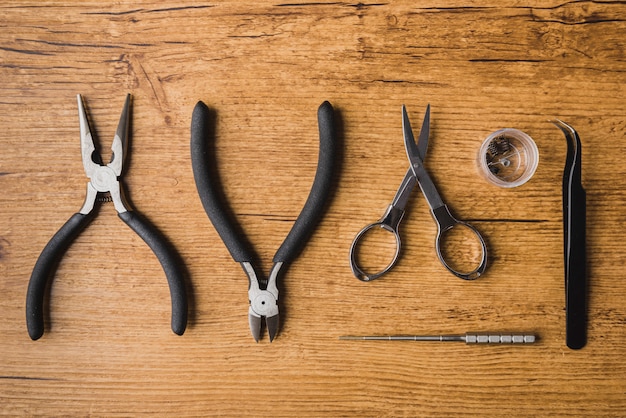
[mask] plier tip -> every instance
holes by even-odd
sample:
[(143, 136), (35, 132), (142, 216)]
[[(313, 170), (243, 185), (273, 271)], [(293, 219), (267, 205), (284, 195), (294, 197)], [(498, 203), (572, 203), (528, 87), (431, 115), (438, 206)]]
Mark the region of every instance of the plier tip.
[[(263, 317), (256, 314), (251, 311), (249, 314), (249, 324), (251, 333), (256, 342), (260, 341), (262, 334), (262, 319)], [(278, 333), (280, 325), (279, 314), (269, 317), (265, 317), (266, 326), (268, 331), (270, 342), (272, 342)]]

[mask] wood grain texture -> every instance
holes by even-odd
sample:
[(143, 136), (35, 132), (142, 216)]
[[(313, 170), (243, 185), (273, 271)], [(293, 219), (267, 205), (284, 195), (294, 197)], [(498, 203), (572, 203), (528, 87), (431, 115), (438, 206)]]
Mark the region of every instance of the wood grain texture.
[[(623, 416), (626, 410), (626, 334), (625, 229), (626, 82), (626, 3), (589, 1), (482, 1), (471, 4), (450, 0), (443, 2), (348, 3), (344, 2), (116, 2), (107, 6), (98, 1), (13, 2), (0, 6), (0, 305), (0, 411), (2, 415), (351, 416)], [(318, 147), (316, 108), (326, 99), (335, 106), (342, 145), (341, 166), (333, 201), (307, 247), (283, 278), (281, 299), (282, 331), (271, 345), (266, 337), (255, 345), (248, 331), (246, 279), (212, 228), (196, 194), (189, 154), (189, 130), (192, 108), (201, 99), (216, 113), (215, 144), (224, 191), (266, 270), (306, 199), (315, 172)], [(133, 94), (132, 133), (125, 180), (131, 203), (175, 243), (190, 270), (190, 323), (180, 338), (169, 331), (169, 294), (164, 274), (149, 248), (107, 206), (67, 252), (51, 285), (46, 335), (36, 343), (29, 340), (24, 319), (25, 294), (32, 267), (49, 238), (82, 204), (86, 187), (81, 163), (75, 95), (84, 95), (105, 161), (126, 93)], [(415, 193), (402, 226), (404, 246), (401, 261), (385, 279), (363, 284), (352, 276), (348, 262), (349, 245), (360, 228), (381, 216), (407, 169), (401, 130), (401, 104), (405, 104), (417, 130), (427, 103), (431, 103), (431, 137), (426, 166), (453, 213), (477, 226), (488, 240), (492, 263), (484, 277), (470, 284), (453, 277), (438, 263), (433, 246), (436, 229), (422, 195)], [(588, 201), (589, 344), (578, 352), (565, 347), (561, 188), (566, 143), (561, 133), (546, 121), (557, 117), (577, 128), (583, 143), (583, 179)], [(474, 168), (477, 149), (488, 134), (502, 127), (519, 128), (535, 138), (540, 154), (539, 168), (529, 183), (509, 191), (486, 184)], [(458, 333), (473, 331), (536, 331), (541, 342), (529, 347), (474, 347), (458, 344), (349, 342), (337, 340), (343, 334)]]

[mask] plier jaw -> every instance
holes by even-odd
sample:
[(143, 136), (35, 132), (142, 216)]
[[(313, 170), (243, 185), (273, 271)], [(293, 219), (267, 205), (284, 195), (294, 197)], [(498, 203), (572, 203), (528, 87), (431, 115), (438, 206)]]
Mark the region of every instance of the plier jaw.
[[(252, 306), (250, 306), (248, 316), (251, 333), (256, 342), (260, 340), (262, 336), (262, 327), (263, 317), (256, 312), (254, 310)], [(265, 316), (266, 327), (267, 327), (270, 340), (271, 343), (278, 333), (280, 325), (279, 315), (278, 313), (273, 316)]]
[(130, 117), (130, 108), (131, 94), (127, 95), (126, 99), (111, 148), (112, 152), (111, 160), (107, 165), (103, 165), (101, 156), (97, 153), (81, 95), (79, 94), (77, 98), (78, 105), (81, 143), (81, 153), (85, 174), (90, 180), (87, 186), (87, 192), (85, 202), (79, 213), (86, 214), (92, 212), (98, 193), (109, 193), (117, 212), (122, 213), (128, 211), (122, 191), (119, 180), (123, 170), (123, 164), (127, 147)]
[(249, 279), (249, 283), (248, 296), (250, 305), (248, 314), (250, 330), (252, 335), (257, 343), (261, 338), (263, 318), (265, 318), (266, 325), (271, 343), (278, 333), (280, 325), (278, 301), (279, 292), (276, 284), (278, 274), (283, 263), (281, 262), (275, 263), (270, 273), (265, 289), (261, 289), (261, 284), (254, 268), (250, 262), (242, 262), (241, 264)]

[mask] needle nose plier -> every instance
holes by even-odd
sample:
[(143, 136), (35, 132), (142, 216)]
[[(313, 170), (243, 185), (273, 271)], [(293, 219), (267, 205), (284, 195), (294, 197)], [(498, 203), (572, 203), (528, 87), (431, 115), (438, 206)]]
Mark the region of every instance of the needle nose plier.
[(240, 263), (248, 277), (249, 283), (248, 297), (249, 301), (248, 319), (252, 336), (258, 343), (262, 333), (262, 323), (264, 317), (271, 343), (277, 334), (280, 326), (278, 301), (279, 293), (277, 281), (281, 269), (296, 258), (311, 234), (321, 216), (330, 193), (334, 174), (336, 143), (333, 108), (329, 102), (325, 102), (318, 108), (318, 120), (320, 144), (317, 170), (309, 196), (301, 212), (287, 236), (273, 258), (273, 264), (268, 279), (261, 278), (254, 264), (257, 258), (244, 238), (239, 232), (235, 222), (222, 204), (218, 187), (211, 169), (215, 162), (207, 140), (210, 133), (210, 111), (203, 102), (198, 102), (193, 111), (191, 126), (191, 150), (192, 166), (197, 189), (204, 209), (234, 260)]
[(127, 96), (112, 145), (113, 154), (110, 163), (103, 166), (101, 156), (96, 151), (82, 98), (79, 94), (77, 97), (81, 140), (82, 161), (86, 175), (90, 180), (87, 184), (86, 199), (80, 211), (72, 216), (51, 239), (43, 250), (35, 265), (28, 285), (26, 305), (26, 321), (29, 334), (32, 340), (38, 340), (44, 333), (44, 321), (43, 306), (46, 289), (56, 270), (59, 260), (80, 232), (85, 229), (94, 217), (94, 204), (108, 193), (108, 200), (112, 201), (119, 217), (145, 241), (155, 254), (164, 269), (169, 286), (172, 306), (171, 327), (174, 333), (181, 335), (185, 332), (187, 320), (187, 302), (184, 278), (186, 273), (179, 255), (160, 232), (147, 220), (132, 210), (124, 196), (120, 181), (127, 149), (129, 129), (131, 95)]

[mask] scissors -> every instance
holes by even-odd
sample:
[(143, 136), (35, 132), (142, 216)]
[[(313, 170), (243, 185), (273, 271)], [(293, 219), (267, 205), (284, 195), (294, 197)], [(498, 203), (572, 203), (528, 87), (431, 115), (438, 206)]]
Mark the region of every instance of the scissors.
[[(466, 280), (474, 280), (484, 273), (487, 266), (487, 249), (485, 241), (477, 229), (467, 223), (454, 218), (439, 194), (430, 176), (424, 166), (424, 161), (428, 146), (430, 110), (430, 105), (427, 106), (422, 127), (416, 144), (414, 138), (405, 106), (402, 106), (404, 142), (410, 166), (393, 200), (380, 220), (364, 227), (356, 236), (351, 246), (350, 253), (350, 263), (353, 274), (361, 281), (370, 281), (378, 278), (391, 270), (398, 260), (401, 248), (401, 240), (398, 228), (404, 216), (406, 204), (415, 185), (419, 184), (421, 190), (428, 203), (433, 217), (438, 227), (435, 244), (435, 248), (439, 259), (446, 269), (459, 278)], [(367, 272), (358, 264), (357, 255), (361, 241), (367, 232), (376, 228), (380, 228), (393, 234), (395, 241), (395, 254), (389, 264), (380, 271), (373, 273)], [(470, 271), (460, 271), (442, 248), (445, 237), (454, 228), (466, 228), (480, 245), (481, 251), (480, 260), (475, 268)]]

